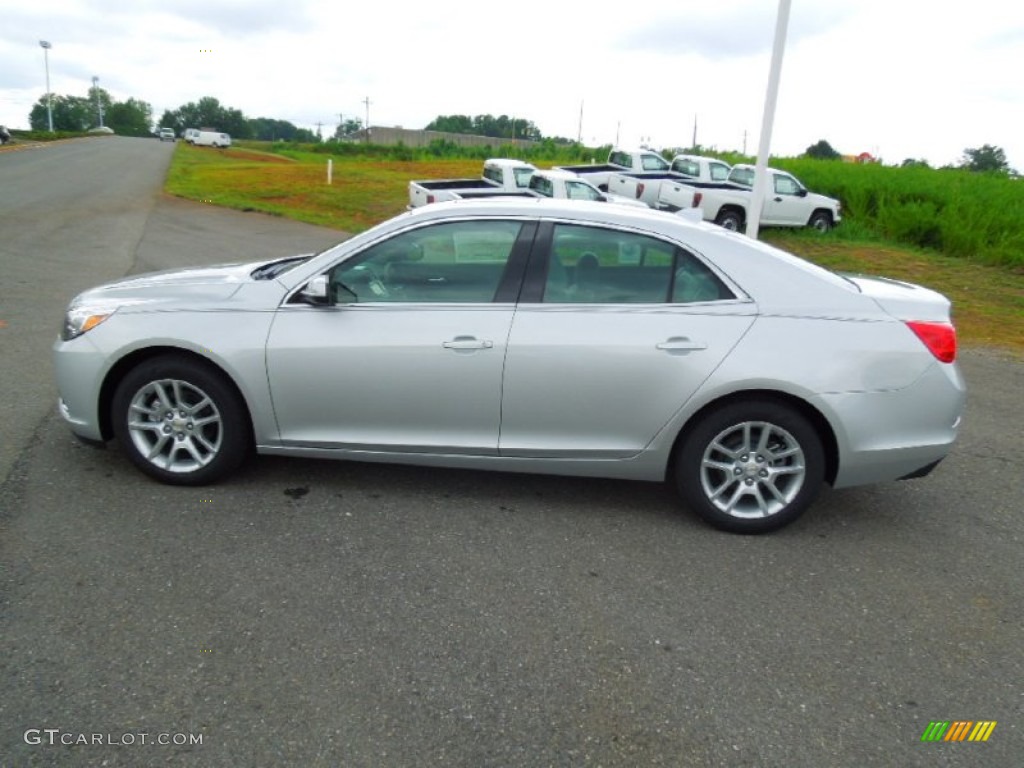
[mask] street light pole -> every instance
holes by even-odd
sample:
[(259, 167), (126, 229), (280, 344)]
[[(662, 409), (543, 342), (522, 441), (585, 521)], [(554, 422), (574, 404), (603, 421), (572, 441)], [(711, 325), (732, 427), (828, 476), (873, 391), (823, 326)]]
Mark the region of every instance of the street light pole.
[(99, 77), (93, 75), (92, 79), (98, 117), (98, 127), (103, 128), (103, 115), (98, 86)]
[(52, 46), (49, 41), (40, 40), (39, 43), (44, 51), (44, 59), (46, 75), (46, 93), (47, 103), (48, 125), (49, 132), (53, 133), (53, 122), (49, 75), (48, 64), (48, 51)]

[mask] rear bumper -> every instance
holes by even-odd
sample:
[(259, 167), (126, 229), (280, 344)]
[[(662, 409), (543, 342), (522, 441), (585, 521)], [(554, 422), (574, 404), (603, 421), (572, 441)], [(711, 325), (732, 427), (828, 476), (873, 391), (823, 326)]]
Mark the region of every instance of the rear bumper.
[(831, 423), (843, 425), (836, 435), (839, 451), (839, 464), (834, 487), (839, 488), (925, 476), (950, 452), (958, 434), (966, 395), (964, 383), (957, 366), (935, 363), (911, 386), (899, 390), (821, 395), (819, 399), (823, 411), (835, 415)]

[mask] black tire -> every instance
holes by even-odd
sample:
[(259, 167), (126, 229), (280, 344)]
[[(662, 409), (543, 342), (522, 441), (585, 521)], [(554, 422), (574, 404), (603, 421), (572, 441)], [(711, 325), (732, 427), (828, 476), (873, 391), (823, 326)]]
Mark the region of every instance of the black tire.
[(833, 226), (833, 220), (830, 213), (826, 211), (815, 211), (809, 219), (808, 226), (823, 233), (830, 231)]
[(130, 460), (145, 473), (162, 482), (175, 485), (202, 485), (212, 483), (238, 468), (250, 452), (252, 444), (250, 424), (247, 412), (236, 392), (221, 373), (200, 361), (177, 355), (165, 355), (145, 361), (129, 372), (118, 385), (112, 401), (112, 416), (114, 433)]
[(676, 454), (674, 472), (677, 488), (686, 505), (712, 526), (735, 533), (760, 534), (776, 530), (796, 520), (815, 500), (824, 481), (825, 460), (822, 442), (812, 423), (795, 409), (779, 401), (759, 399), (734, 402), (709, 412), (689, 431)]
[(742, 228), (744, 223), (744, 216), (738, 211), (729, 208), (729, 210), (721, 211), (714, 222), (726, 230), (739, 232)]

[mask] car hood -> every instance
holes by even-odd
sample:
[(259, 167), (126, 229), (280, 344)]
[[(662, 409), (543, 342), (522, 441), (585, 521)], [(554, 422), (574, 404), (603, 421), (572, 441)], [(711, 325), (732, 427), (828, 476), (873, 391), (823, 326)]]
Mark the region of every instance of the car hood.
[(863, 295), (871, 299), (885, 311), (897, 319), (942, 322), (949, 322), (951, 303), (945, 296), (933, 290), (917, 285), (887, 278), (845, 274), (843, 275), (856, 285)]
[(113, 307), (128, 307), (141, 305), (181, 303), (185, 305), (228, 303), (245, 285), (256, 282), (273, 283), (277, 281), (265, 279), (258, 281), (252, 276), (255, 270), (283, 260), (277, 258), (257, 262), (228, 264), (170, 270), (127, 277), (93, 288), (77, 296), (71, 303), (71, 308), (86, 304), (101, 304)]

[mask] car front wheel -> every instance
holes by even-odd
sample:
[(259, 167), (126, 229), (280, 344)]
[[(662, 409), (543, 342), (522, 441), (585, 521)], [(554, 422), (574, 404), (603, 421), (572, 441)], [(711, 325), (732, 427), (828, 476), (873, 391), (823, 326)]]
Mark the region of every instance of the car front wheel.
[(199, 361), (177, 356), (162, 356), (144, 362), (127, 374), (116, 389), (113, 400), (113, 424), (115, 435), (133, 463), (147, 474), (165, 483), (180, 485), (198, 485), (213, 482), (237, 468), (249, 453), (250, 437), (247, 416), (238, 396), (221, 374)]
[(833, 226), (833, 221), (831, 215), (825, 211), (816, 211), (809, 219), (808, 226), (820, 232), (829, 232)]
[(791, 406), (771, 400), (754, 400), (732, 403), (706, 414), (690, 431), (677, 454), (675, 466), (675, 480), (684, 502), (711, 525), (732, 532), (753, 534), (770, 532), (793, 522), (808, 508), (817, 496), (823, 483), (825, 466), (822, 442), (811, 422)]

